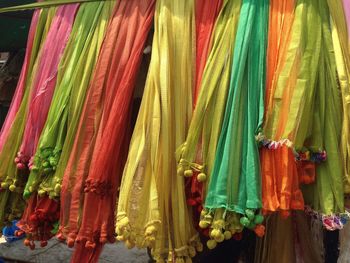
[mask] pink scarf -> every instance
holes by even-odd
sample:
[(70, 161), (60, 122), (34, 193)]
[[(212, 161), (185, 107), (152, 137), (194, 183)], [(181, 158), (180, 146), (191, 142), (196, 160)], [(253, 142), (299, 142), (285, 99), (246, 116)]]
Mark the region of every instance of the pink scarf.
[(34, 153), (47, 117), (56, 84), (58, 66), (68, 40), (70, 35), (76, 12), (79, 6), (77, 3), (73, 5), (60, 6), (57, 11), (44, 44), (40, 58), (36, 74), (34, 79), (30, 97), (28, 115), (21, 146), (16, 159), (18, 169), (24, 169), (31, 165), (29, 163)]

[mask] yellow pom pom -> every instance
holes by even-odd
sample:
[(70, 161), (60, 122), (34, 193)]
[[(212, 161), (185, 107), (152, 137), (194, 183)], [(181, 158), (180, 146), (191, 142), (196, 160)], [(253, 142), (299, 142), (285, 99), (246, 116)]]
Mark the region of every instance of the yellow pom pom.
[(150, 226), (146, 228), (145, 235), (147, 235), (148, 236), (153, 234), (156, 230), (157, 229), (153, 226)]
[(203, 250), (203, 244), (199, 242), (196, 244), (196, 249), (198, 252), (202, 252)]
[(61, 185), (60, 184), (56, 184), (54, 190), (57, 195), (59, 195), (61, 191)]
[(16, 186), (12, 184), (12, 185), (9, 186), (9, 190), (12, 192), (14, 192), (16, 190)]
[(39, 190), (38, 193), (38, 195), (42, 197), (43, 196), (47, 193), (46, 192), (45, 190)]
[(207, 177), (205, 173), (199, 173), (197, 177), (197, 179), (199, 182), (203, 182), (206, 181)]
[(224, 238), (224, 234), (220, 233), (220, 235), (218, 235), (218, 236), (214, 238), (216, 242), (220, 243), (224, 241), (225, 237)]
[(210, 236), (214, 238), (220, 238), (218, 237), (222, 234), (220, 230), (218, 229), (214, 229), (210, 232)]
[(32, 192), (33, 194), (34, 190), (33, 186), (29, 186), (29, 187), (28, 189), (31, 194)]
[(206, 210), (202, 210), (200, 214), (200, 216), (204, 217), (207, 213), (207, 211)]
[(213, 249), (217, 246), (217, 242), (214, 240), (208, 240), (207, 242), (207, 246), (209, 249)]
[(177, 170), (177, 175), (182, 176), (184, 175), (184, 170), (182, 166), (179, 166)]
[(188, 250), (190, 257), (195, 257), (196, 255), (196, 249), (194, 247), (190, 246)]
[(199, 227), (203, 229), (207, 228), (208, 226), (209, 228), (209, 223), (207, 221), (201, 220), (199, 223)]
[(225, 240), (228, 240), (232, 238), (232, 234), (231, 231), (226, 231), (225, 230), (224, 235)]
[(190, 170), (186, 170), (184, 173), (184, 176), (187, 177), (192, 177), (193, 175), (193, 171), (189, 169)]
[(125, 241), (125, 237), (122, 235), (118, 235), (116, 239), (119, 241)]
[(5, 182), (2, 182), (1, 184), (1, 188), (6, 189), (9, 187), (9, 184)]
[(126, 227), (129, 223), (129, 219), (126, 217), (125, 217), (119, 221), (119, 225), (122, 227)]
[(126, 240), (125, 245), (128, 249), (131, 249), (136, 245), (128, 240)]

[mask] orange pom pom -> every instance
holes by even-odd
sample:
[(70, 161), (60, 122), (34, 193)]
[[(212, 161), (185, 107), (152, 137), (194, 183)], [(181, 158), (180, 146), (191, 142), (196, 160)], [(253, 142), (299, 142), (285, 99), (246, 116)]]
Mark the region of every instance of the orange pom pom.
[(265, 234), (265, 226), (260, 224), (261, 225), (257, 225), (254, 230), (254, 231), (258, 237), (263, 237)]

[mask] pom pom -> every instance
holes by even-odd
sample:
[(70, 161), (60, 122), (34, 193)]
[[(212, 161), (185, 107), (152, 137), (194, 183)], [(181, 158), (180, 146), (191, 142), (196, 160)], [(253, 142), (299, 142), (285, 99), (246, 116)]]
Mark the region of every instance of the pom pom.
[(6, 189), (9, 187), (9, 184), (5, 182), (2, 182), (1, 184), (1, 188)]
[(258, 225), (258, 224), (262, 224), (264, 220), (264, 218), (261, 214), (257, 214), (259, 215), (256, 215), (254, 219), (254, 223)]
[(26, 168), (25, 164), (21, 163), (17, 163), (16, 167), (17, 165), (17, 169), (22, 170), (24, 170)]
[(255, 215), (254, 211), (250, 209), (246, 209), (245, 212), (245, 213), (247, 217), (250, 221), (254, 219)]
[(47, 241), (41, 241), (40, 244), (41, 247), (46, 247), (48, 243)]
[(107, 239), (106, 237), (100, 237), (99, 242), (102, 244), (106, 244), (108, 240)]
[(197, 179), (199, 182), (203, 182), (206, 181), (207, 177), (205, 173), (199, 173), (197, 177)]
[(59, 195), (61, 191), (61, 185), (60, 184), (56, 184), (54, 190), (57, 195)]
[(125, 242), (125, 246), (129, 249), (131, 249), (136, 245), (128, 240)]
[(156, 232), (156, 230), (155, 226), (151, 225), (152, 226), (148, 226), (146, 229), (145, 233), (147, 236), (151, 235)]
[(207, 246), (209, 249), (213, 249), (217, 246), (217, 242), (214, 240), (208, 240), (207, 242)]
[(177, 171), (177, 175), (182, 176), (184, 175), (184, 170), (181, 166), (179, 167), (178, 167)]
[(30, 197), (31, 193), (28, 191), (24, 191), (23, 196), (24, 199), (28, 199)]
[(12, 192), (14, 192), (16, 190), (16, 186), (13, 184), (9, 186), (9, 190)]
[(117, 238), (118, 241), (125, 241), (125, 237), (122, 235), (118, 235)]
[(122, 227), (126, 227), (129, 223), (129, 219), (126, 217), (125, 217), (119, 221), (119, 225)]
[(220, 235), (218, 235), (218, 236), (214, 238), (216, 242), (220, 243), (224, 241), (225, 237), (224, 234), (220, 233)]
[(39, 196), (42, 197), (46, 194), (46, 191), (44, 190), (39, 190), (38, 193)]
[(203, 250), (203, 244), (200, 242), (199, 241), (196, 245), (196, 249), (198, 252), (202, 252)]
[(232, 234), (231, 231), (226, 231), (225, 230), (224, 235), (225, 240), (228, 240), (232, 238)]
[(73, 248), (74, 246), (75, 240), (72, 238), (68, 237), (67, 241), (67, 245), (69, 248)]
[(90, 249), (94, 249), (96, 247), (96, 243), (95, 243), (91, 241), (87, 241), (85, 245), (85, 248)]
[(281, 217), (284, 219), (287, 219), (290, 215), (290, 211), (286, 210), (280, 210), (280, 212), (279, 212)]
[(250, 220), (246, 217), (241, 217), (240, 220), (241, 225), (245, 226), (243, 227), (248, 227), (250, 224)]
[(258, 237), (263, 237), (265, 233), (265, 226), (264, 226), (260, 224), (261, 225), (257, 225), (254, 230), (254, 231)]
[(213, 238), (217, 238), (222, 234), (220, 230), (218, 229), (214, 229), (210, 232), (210, 236)]
[(195, 257), (196, 255), (196, 249), (194, 247), (190, 246), (188, 250), (190, 257)]
[(201, 220), (199, 223), (199, 227), (203, 229), (208, 228), (209, 227), (209, 223), (207, 221)]
[(25, 239), (23, 243), (24, 243), (25, 246), (30, 246), (30, 240), (29, 239)]
[(187, 177), (192, 177), (193, 175), (193, 171), (189, 169), (190, 170), (186, 170), (184, 173), (184, 176)]

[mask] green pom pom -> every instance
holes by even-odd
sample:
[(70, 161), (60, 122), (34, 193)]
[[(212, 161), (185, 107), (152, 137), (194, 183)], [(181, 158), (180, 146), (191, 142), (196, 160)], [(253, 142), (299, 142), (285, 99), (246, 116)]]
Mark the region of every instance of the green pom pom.
[(254, 223), (258, 225), (258, 224), (262, 224), (264, 220), (264, 217), (260, 214), (259, 214), (255, 216)]
[(241, 225), (246, 226), (244, 227), (248, 227), (250, 224), (250, 220), (246, 217), (241, 217), (240, 220)]
[(246, 209), (245, 211), (246, 215), (247, 216), (249, 220), (253, 220), (255, 216), (255, 215), (254, 211), (250, 209)]

